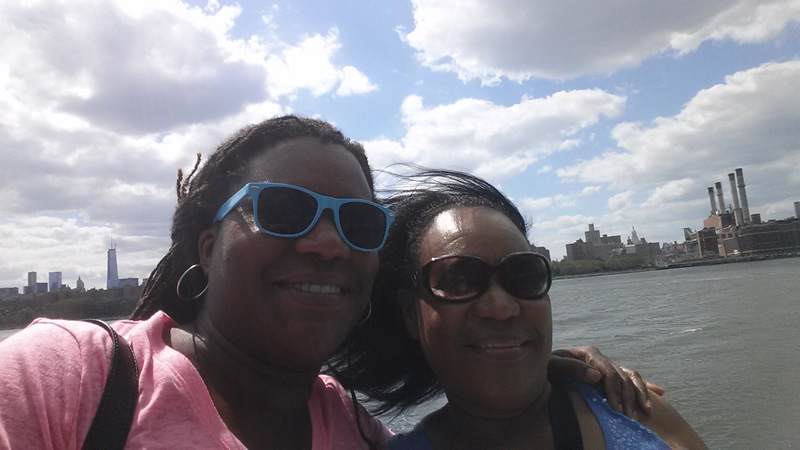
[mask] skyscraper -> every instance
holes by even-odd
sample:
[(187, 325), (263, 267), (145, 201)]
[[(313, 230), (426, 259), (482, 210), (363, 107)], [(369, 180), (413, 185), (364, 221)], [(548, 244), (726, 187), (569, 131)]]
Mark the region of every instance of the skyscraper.
[(107, 277), (107, 289), (110, 289), (119, 287), (119, 281), (116, 255), (115, 244), (112, 243), (110, 249), (108, 249)]
[(24, 288), (24, 293), (28, 294), (28, 293), (32, 294), (37, 292), (37, 272), (28, 272), (28, 284)]
[(49, 272), (49, 292), (53, 292), (61, 288), (62, 284), (62, 272)]

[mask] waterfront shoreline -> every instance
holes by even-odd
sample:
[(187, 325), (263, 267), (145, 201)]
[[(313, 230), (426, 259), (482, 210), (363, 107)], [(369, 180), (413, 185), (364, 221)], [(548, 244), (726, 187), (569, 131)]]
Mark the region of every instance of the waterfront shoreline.
[(764, 255), (741, 256), (726, 258), (719, 258), (695, 260), (690, 260), (672, 263), (671, 263), (664, 267), (656, 267), (655, 270), (663, 270), (679, 268), (695, 267), (746, 262), (751, 262), (790, 258), (800, 257), (800, 253), (796, 253), (792, 254)]

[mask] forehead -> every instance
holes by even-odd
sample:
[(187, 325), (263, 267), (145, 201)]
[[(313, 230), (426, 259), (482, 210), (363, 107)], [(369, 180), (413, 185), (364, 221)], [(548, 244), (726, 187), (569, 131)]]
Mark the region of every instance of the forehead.
[(244, 175), (244, 182), (275, 182), (291, 184), (309, 189), (322, 194), (337, 197), (347, 197), (371, 199), (372, 193), (362, 169), (355, 156), (343, 146), (335, 143), (323, 143), (313, 137), (302, 137), (287, 140), (256, 154), (250, 161)]
[(505, 255), (515, 252), (529, 251), (530, 247), (527, 239), (505, 215), (493, 209), (485, 207), (462, 207), (445, 211), (436, 216), (422, 237), (420, 248), (420, 263), (423, 264), (432, 258), (440, 256), (461, 254), (479, 256), (491, 263), (497, 263)]

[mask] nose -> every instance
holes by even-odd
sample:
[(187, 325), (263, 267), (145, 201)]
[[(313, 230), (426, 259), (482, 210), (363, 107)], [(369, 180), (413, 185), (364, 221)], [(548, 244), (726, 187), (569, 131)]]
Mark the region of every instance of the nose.
[(482, 318), (490, 318), (496, 320), (506, 320), (520, 315), (520, 307), (519, 300), (504, 289), (500, 284), (497, 278), (497, 274), (493, 274), (490, 280), (488, 289), (476, 300), (474, 307), (477, 315)]
[(296, 239), (295, 247), (296, 252), (300, 254), (317, 254), (321, 256), (323, 260), (329, 260), (337, 258), (347, 259), (350, 255), (351, 249), (340, 235), (334, 221), (333, 213), (329, 210), (326, 210), (311, 230), (306, 234)]

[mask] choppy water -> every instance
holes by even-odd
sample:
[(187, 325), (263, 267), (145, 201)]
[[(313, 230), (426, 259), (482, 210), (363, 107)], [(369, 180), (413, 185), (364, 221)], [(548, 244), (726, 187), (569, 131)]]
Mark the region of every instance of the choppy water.
[[(551, 292), (555, 346), (594, 344), (618, 363), (635, 368), (646, 377), (668, 389), (665, 397), (698, 432), (710, 448), (800, 448), (800, 383), (797, 372), (800, 368), (800, 258), (786, 259), (561, 280), (555, 281)], [(426, 405), (387, 422), (392, 429), (405, 429), (436, 406)]]
[[(562, 280), (555, 281), (551, 292), (555, 346), (594, 344), (618, 363), (632, 367), (667, 389), (666, 398), (698, 432), (710, 448), (800, 448), (800, 258), (787, 259)], [(395, 431), (407, 429), (440, 404), (440, 399), (395, 418), (383, 418)], [(0, 330), (1, 340), (17, 330)]]

